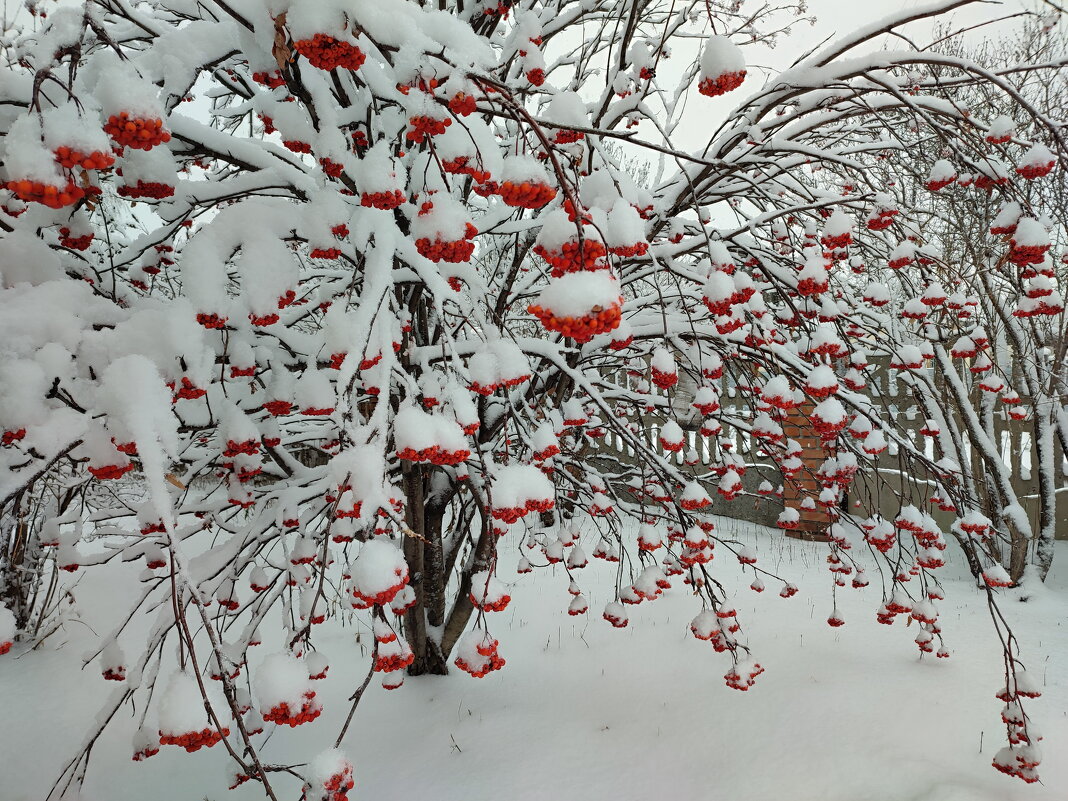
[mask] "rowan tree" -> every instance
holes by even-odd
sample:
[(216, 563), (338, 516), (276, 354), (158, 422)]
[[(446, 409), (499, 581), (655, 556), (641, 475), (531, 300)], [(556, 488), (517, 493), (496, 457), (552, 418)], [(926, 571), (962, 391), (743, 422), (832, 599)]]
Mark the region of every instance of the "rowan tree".
[[(97, 0), (32, 18), (6, 42), (0, 318), (6, 335), (0, 386), (0, 495), (5, 566), (0, 640), (48, 629), (61, 576), (121, 561), (142, 572), (142, 590), (99, 642), (103, 678), (125, 682), (55, 786), (58, 794), (83, 777), (93, 743), (120, 706), (142, 698), (137, 761), (166, 746), (227, 748), (239, 782), (258, 781), (271, 799), (296, 774), (310, 797), (342, 801), (353, 784), (350, 760), (333, 750), (306, 769), (264, 763), (258, 749), (265, 724), (301, 726), (322, 712), (315, 687), (330, 667), (314, 635), (327, 618), (356, 612), (375, 638), (366, 680), (352, 693), (353, 712), (372, 677), (395, 689), (407, 673), (445, 673), (451, 664), (478, 678), (505, 666), (507, 646), (493, 636), (493, 615), (511, 601), (497, 575), (500, 540), (525, 536), (534, 548), (521, 573), (561, 564), (573, 577), (569, 615), (588, 613), (577, 572), (593, 557), (612, 563), (618, 597), (599, 613), (614, 627), (628, 626), (627, 605), (655, 600), (679, 575), (695, 594), (694, 634), (725, 656), (727, 686), (747, 691), (762, 671), (728, 596), (739, 577), (789, 598), (798, 590), (713, 526), (717, 501), (747, 493), (743, 475), (754, 462), (772, 460), (788, 483), (808, 468), (782, 421), (802, 413), (829, 451), (815, 472), (821, 492), (804, 500), (829, 514), (831, 590), (868, 585), (864, 562), (879, 564), (878, 621), (914, 620), (920, 652), (948, 657), (936, 609), (946, 536), (926, 510), (957, 509), (954, 534), (983, 575), (1004, 653), (1006, 746), (993, 761), (998, 770), (1036, 782), (1039, 755), (1024, 703), (1036, 694), (995, 598), (1013, 580), (982, 544), (1003, 522), (983, 516), (974, 482), (950, 456), (933, 459), (902, 435), (865, 390), (869, 356), (881, 356), (922, 395), (932, 364), (950, 358), (933, 329), (970, 336), (973, 373), (990, 343), (970, 323), (971, 298), (939, 294), (938, 271), (955, 267), (924, 252), (911, 211), (863, 168), (868, 154), (901, 164), (936, 149), (954, 160), (934, 178), (1002, 197), (1055, 169), (1065, 146), (1059, 127), (997, 72), (896, 39), (892, 50), (872, 50), (882, 36), (976, 3), (950, 0), (871, 26), (814, 49), (777, 75), (750, 68), (745, 51), (771, 43), (805, 13), (802, 4), (590, 0), (416, 3), (399, 0)], [(1063, 302), (1049, 268), (1054, 227), (1041, 208), (1023, 205), (987, 241), (998, 281), (1023, 294), (1015, 310), (1063, 324)], [(891, 441), (916, 483), (892, 520), (839, 514), (842, 492), (877, 493), (886, 479), (870, 465)], [(984, 85), (1018, 109), (1012, 132), (946, 98), (951, 83)], [(901, 321), (880, 308), (894, 300), (857, 277), (886, 267), (914, 294)], [(266, 626), (284, 631), (284, 647), (249, 678), (245, 659)], [(701, 415), (702, 451), (691, 448), (677, 417), (681, 401)], [(690, 119), (709, 130), (704, 146), (687, 152), (674, 141)], [(149, 639), (130, 642), (129, 620), (154, 614)], [(656, 165), (642, 186), (624, 166), (635, 157)], [(850, 177), (832, 188), (811, 180), (825, 166)], [(1041, 75), (1064, 66), (1059, 60), (1004, 68)], [(723, 393), (742, 393), (749, 410), (725, 411)], [(598, 444), (607, 433), (626, 444), (628, 460)], [(1030, 369), (1045, 384), (1055, 362), (1040, 359)], [(730, 431), (745, 433), (747, 453), (727, 448)], [(1042, 419), (1064, 429), (1060, 407)], [(844, 624), (832, 602), (828, 624)]]

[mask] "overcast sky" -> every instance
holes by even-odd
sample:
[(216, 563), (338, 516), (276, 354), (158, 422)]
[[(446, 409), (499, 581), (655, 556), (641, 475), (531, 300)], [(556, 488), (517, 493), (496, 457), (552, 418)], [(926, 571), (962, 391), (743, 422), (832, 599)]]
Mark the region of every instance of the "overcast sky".
[[(900, 14), (934, 4), (937, 0), (808, 0), (809, 16), (817, 18), (814, 25), (804, 24), (797, 26), (793, 35), (781, 41), (771, 57), (777, 61), (780, 56), (783, 63), (788, 63), (806, 48), (829, 36), (836, 38), (849, 34), (858, 29)], [(951, 18), (959, 23), (972, 24), (976, 22), (1039, 7), (1039, 1), (1027, 2), (1023, 0), (1003, 0), (996, 3), (979, 3), (954, 12)], [(931, 21), (923, 21), (906, 29), (922, 43), (932, 26)], [(903, 43), (885, 35), (878, 40), (880, 47), (902, 47)], [(985, 31), (992, 35), (996, 32), (994, 27)], [(976, 35), (983, 36), (982, 30)]]
[[(768, 76), (768, 70), (777, 71), (787, 67), (802, 54), (829, 37), (833, 41), (876, 23), (912, 10), (935, 4), (938, 0), (808, 0), (808, 17), (815, 17), (815, 24), (798, 22), (789, 36), (780, 37), (774, 48), (757, 45), (745, 45), (743, 49), (749, 66), (750, 77), (740, 89), (721, 98), (700, 98), (704, 113), (695, 118), (696, 108), (688, 109), (686, 124), (676, 132), (674, 144), (685, 149), (697, 147), (705, 143), (710, 126), (714, 127), (746, 95), (757, 91)], [(981, 3), (956, 11), (941, 22), (955, 21), (954, 27), (970, 25), (1023, 10), (1039, 8), (1039, 0), (1004, 0), (998, 3)], [(883, 35), (865, 47), (851, 52), (853, 56), (879, 49), (904, 49), (908, 45), (897, 37)], [(921, 47), (931, 40), (930, 34), (935, 23), (927, 20), (909, 25), (905, 30)], [(1006, 26), (980, 28), (970, 36), (975, 39), (996, 35)], [(642, 126), (642, 134), (657, 138)], [(756, 8), (754, 0), (747, 0), (747, 5)]]

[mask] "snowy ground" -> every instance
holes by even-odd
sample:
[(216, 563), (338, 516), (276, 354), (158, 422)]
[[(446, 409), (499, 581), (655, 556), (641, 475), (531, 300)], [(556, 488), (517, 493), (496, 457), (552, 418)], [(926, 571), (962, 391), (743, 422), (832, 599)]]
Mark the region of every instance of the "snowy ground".
[[(680, 582), (657, 601), (630, 608), (631, 626), (616, 631), (599, 618), (612, 580), (606, 565), (595, 561), (579, 574), (592, 607), (589, 616), (568, 618), (565, 574), (514, 576), (517, 553), (505, 556), (502, 577), (515, 582), (512, 605), (492, 622), (508, 666), (480, 681), (463, 674), (413, 680), (391, 694), (372, 684), (344, 746), (356, 764), (356, 799), (424, 798), (439, 801), (587, 801), (665, 798), (816, 801), (1061, 801), (1068, 797), (1068, 545), (1062, 543), (1049, 584), (1026, 603), (1005, 599), (1006, 613), (1022, 643), (1029, 668), (1043, 682), (1044, 697), (1030, 707), (1044, 735), (1043, 785), (1028, 786), (994, 772), (989, 762), (1005, 738), (994, 693), (1002, 683), (995, 639), (982, 596), (962, 575), (946, 582), (947, 600), (939, 604), (951, 660), (917, 659), (913, 627), (876, 625), (877, 574), (866, 590), (840, 592), (838, 606), (848, 625), (828, 628), (830, 577), (823, 564), (824, 546), (784, 540), (777, 532), (740, 525), (739, 537), (756, 545), (763, 563), (799, 584), (802, 593), (785, 601), (771, 585), (760, 596), (739, 582), (738, 609), (756, 656), (767, 669), (748, 693), (731, 690), (722, 681), (728, 660), (691, 636), (687, 626), (698, 607)], [(41, 801), (114, 685), (101, 679), (95, 664), (81, 671), (78, 658), (132, 591), (133, 577), (121, 569), (85, 577), (76, 594), (96, 610), (37, 652), (0, 658), (0, 682), (6, 725), (0, 733), (0, 800)], [(168, 746), (145, 763), (130, 762), (131, 719), (123, 716), (95, 747), (83, 801), (189, 801), (263, 798), (254, 786), (226, 791), (226, 754), (220, 747), (190, 755)], [(368, 663), (350, 628), (323, 625), (317, 639), (332, 661), (329, 677), (318, 686), (327, 707), (317, 722), (274, 733), (263, 751), (267, 760), (304, 761), (332, 742), (347, 708), (344, 698), (362, 679)], [(291, 784), (280, 797), (296, 800), (300, 792)], [(270, 643), (254, 651), (253, 672)]]

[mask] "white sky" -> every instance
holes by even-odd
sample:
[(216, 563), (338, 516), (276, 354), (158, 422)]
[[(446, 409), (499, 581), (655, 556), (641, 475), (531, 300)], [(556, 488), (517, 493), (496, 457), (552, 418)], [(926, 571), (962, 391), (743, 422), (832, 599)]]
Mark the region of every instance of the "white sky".
[[(784, 40), (776, 50), (782, 50), (790, 61), (806, 48), (830, 35), (836, 38), (847, 35), (861, 27), (910, 11), (935, 4), (936, 0), (808, 0), (809, 16), (816, 17), (816, 25), (801, 24), (789, 40)], [(1040, 0), (1002, 0), (996, 3), (979, 3), (954, 12), (950, 18), (961, 24), (970, 24), (1028, 9), (1035, 10), (1040, 9)], [(907, 29), (922, 41), (924, 33), (929, 32), (932, 26), (930, 22), (921, 22)], [(904, 43), (894, 37), (880, 37), (879, 44), (886, 47), (903, 47)], [(990, 28), (988, 32), (992, 36), (996, 29)]]
[[(687, 110), (687, 119), (682, 128), (675, 133), (674, 145), (683, 149), (692, 149), (705, 143), (707, 133), (748, 94), (756, 92), (769, 75), (787, 67), (799, 56), (829, 37), (829, 44), (862, 28), (906, 12), (935, 4), (937, 0), (808, 0), (808, 17), (815, 17), (815, 24), (797, 22), (789, 36), (780, 37), (774, 48), (757, 45), (743, 45), (743, 51), (749, 65), (750, 77), (741, 88), (718, 99), (699, 98), (704, 111), (699, 121), (695, 120), (697, 108), (691, 105)], [(955, 26), (966, 26), (1028, 9), (1039, 9), (1039, 0), (1004, 0), (999, 3), (979, 3), (956, 11), (941, 22), (953, 21)], [(898, 37), (882, 35), (865, 47), (850, 52), (853, 56), (880, 49), (907, 49), (908, 45)], [(928, 20), (907, 26), (904, 30), (920, 47), (928, 42), (934, 23)], [(996, 36), (999, 30), (1006, 30), (1005, 25), (980, 28), (971, 36), (975, 39)], [(745, 0), (744, 8), (756, 9), (757, 0)], [(644, 137), (648, 132), (644, 125), (639, 129)]]

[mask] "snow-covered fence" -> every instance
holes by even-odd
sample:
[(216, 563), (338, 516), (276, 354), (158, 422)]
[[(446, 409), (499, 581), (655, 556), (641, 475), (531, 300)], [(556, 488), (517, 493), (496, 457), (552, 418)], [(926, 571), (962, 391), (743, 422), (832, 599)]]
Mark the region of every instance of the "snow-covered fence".
[[(902, 383), (894, 380), (894, 371), (887, 369), (886, 359), (874, 359), (867, 390), (872, 402), (884, 408), (883, 418), (899, 439), (888, 437), (888, 448), (873, 460), (882, 480), (875, 498), (846, 497), (852, 512), (865, 515), (879, 513), (893, 517), (903, 498), (923, 491), (925, 476), (917, 475), (914, 467), (905, 471), (899, 459), (902, 438), (934, 462), (941, 457), (934, 437), (928, 434), (928, 422), (916, 396)], [(997, 451), (1011, 479), (1013, 490), (1031, 523), (1036, 527), (1039, 513), (1038, 456), (1032, 419), (1012, 416), (1015, 409), (1032, 409), (1030, 398), (1021, 396), (1016, 406), (1000, 403), (990, 412)], [(702, 464), (714, 463), (723, 449), (739, 454), (753, 453), (750, 438), (742, 426), (728, 426), (715, 438), (703, 436), (699, 430), (703, 418), (689, 407), (697, 387), (681, 381), (672, 400), (672, 414), (682, 427), (685, 440), (682, 452), (665, 456), (681, 464), (688, 452), (696, 452)], [(772, 459), (750, 463), (743, 477), (744, 494), (732, 500), (716, 499), (716, 514), (773, 526), (784, 505), (780, 497), (756, 494), (759, 486), (766, 480), (776, 487), (785, 482)], [(720, 399), (722, 419), (752, 420), (752, 399), (735, 386), (726, 386)], [(626, 436), (609, 429), (596, 447), (608, 458), (634, 463), (635, 449)], [(654, 413), (635, 421), (640, 438), (656, 447), (665, 416)], [(1057, 499), (1068, 505), (1068, 458), (1062, 457), (1060, 464), (1055, 466)], [(983, 471), (968, 439), (962, 441), (963, 454), (980, 476)], [(1055, 537), (1068, 540), (1068, 515), (1059, 516)], [(956, 516), (934, 509), (933, 516), (947, 529)], [(813, 455), (814, 467), (825, 457), (822, 452)], [(934, 489), (933, 477), (927, 477), (931, 494)]]

